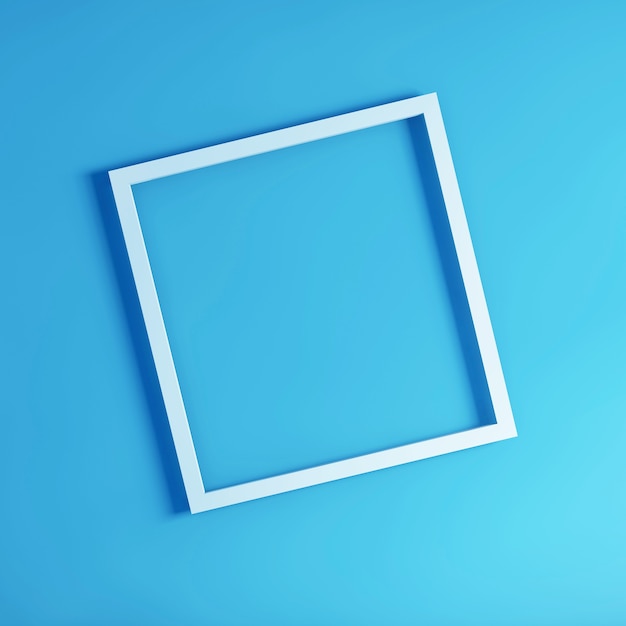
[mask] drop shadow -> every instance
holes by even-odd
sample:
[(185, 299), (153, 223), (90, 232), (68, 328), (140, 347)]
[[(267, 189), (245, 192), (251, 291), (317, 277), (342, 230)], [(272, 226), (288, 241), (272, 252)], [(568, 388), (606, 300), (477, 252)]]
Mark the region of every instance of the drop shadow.
[(90, 181), (96, 197), (104, 232), (108, 245), (132, 344), (138, 363), (139, 375), (142, 382), (151, 424), (164, 474), (172, 512), (177, 513), (189, 512), (189, 508), (171, 433), (143, 318), (112, 191), (107, 171), (89, 174)]
[[(99, 171), (88, 175), (95, 194), (105, 235), (109, 249), (132, 344), (136, 358), (150, 416), (150, 423), (164, 475), (172, 513), (187, 513), (189, 508), (171, 433), (142, 314), (107, 171)], [(454, 245), (430, 142), (423, 115), (407, 120), (409, 131), (442, 270), (475, 406), (480, 426), (492, 424), (496, 421)], [(276, 130), (272, 127), (232, 136), (223, 136), (195, 145), (180, 148), (174, 152), (146, 155), (129, 163), (121, 163), (112, 169), (222, 143), (250, 135)], [(290, 120), (280, 127), (286, 127), (311, 121), (310, 119)], [(318, 119), (340, 114), (346, 111), (329, 111)], [(405, 94), (390, 101), (411, 97), (420, 94)], [(376, 106), (386, 102), (375, 102), (367, 106)]]
[(480, 426), (495, 424), (496, 420), (467, 298), (462, 278), (434, 158), (423, 114), (407, 120), (411, 140), (414, 150), (433, 233), (445, 281), (449, 299), (453, 312), (457, 332)]

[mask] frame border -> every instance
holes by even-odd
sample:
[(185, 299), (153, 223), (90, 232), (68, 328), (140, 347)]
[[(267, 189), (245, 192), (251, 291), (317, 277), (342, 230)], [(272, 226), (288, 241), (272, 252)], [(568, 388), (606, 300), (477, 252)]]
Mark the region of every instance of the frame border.
[[(206, 511), (466, 449), (515, 437), (517, 433), (454, 167), (437, 95), (431, 93), (291, 127), (113, 170), (109, 174), (116, 205), (180, 467), (191, 513)], [(133, 185), (206, 167), (414, 117), (424, 117), (481, 358), (493, 407), (496, 423), (355, 457), (206, 492), (203, 482), (136, 207), (132, 190)]]

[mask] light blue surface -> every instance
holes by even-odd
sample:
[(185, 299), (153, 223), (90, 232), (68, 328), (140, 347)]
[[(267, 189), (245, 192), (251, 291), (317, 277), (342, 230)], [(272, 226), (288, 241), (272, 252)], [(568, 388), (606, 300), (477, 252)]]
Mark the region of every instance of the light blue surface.
[[(2, 385), (0, 584), (0, 623), (11, 625), (123, 624), (247, 626), (441, 625), (618, 625), (626, 622), (626, 388), (624, 384), (626, 297), (626, 87), (624, 77), (626, 7), (623, 3), (365, 2), (332, 1), (290, 3), (5, 3), (0, 8), (2, 209), (0, 230)], [(520, 436), (510, 441), (195, 516), (186, 512), (119, 233), (102, 173), (122, 165), (431, 91), (438, 91)], [(217, 485), (248, 479), (478, 422), (434, 244), (429, 233), (409, 139), (398, 125), (198, 173), (142, 186), (137, 197), (185, 392), (203, 469)], [(203, 276), (198, 268), (207, 262), (217, 269)], [(225, 420), (202, 420), (207, 410)], [(275, 277), (258, 291), (263, 274)]]

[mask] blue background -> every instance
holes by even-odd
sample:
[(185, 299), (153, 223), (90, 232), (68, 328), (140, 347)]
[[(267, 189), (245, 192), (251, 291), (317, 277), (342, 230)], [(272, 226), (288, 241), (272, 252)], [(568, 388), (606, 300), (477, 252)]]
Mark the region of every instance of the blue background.
[[(2, 227), (0, 231), (2, 384), (0, 620), (5, 624), (428, 625), (614, 625), (626, 623), (626, 464), (625, 313), (626, 227), (625, 8), (622, 2), (334, 2), (4, 3), (0, 10)], [(439, 95), (520, 436), (510, 441), (195, 516), (185, 512), (185, 502), (105, 173), (122, 165), (431, 91)], [(138, 202), (204, 470), (214, 484), (226, 484), (480, 423), (480, 393), (471, 387), (439, 249), (425, 212), (429, 203), (414, 173), (415, 151), (406, 128), (396, 125), (138, 188)]]

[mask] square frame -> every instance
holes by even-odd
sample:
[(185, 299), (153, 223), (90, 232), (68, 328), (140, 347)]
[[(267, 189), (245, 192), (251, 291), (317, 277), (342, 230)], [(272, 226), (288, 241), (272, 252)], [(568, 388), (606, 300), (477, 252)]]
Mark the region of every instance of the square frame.
[[(202, 512), (462, 450), (515, 437), (517, 433), (454, 167), (437, 95), (431, 93), (225, 143), (113, 170), (109, 174), (118, 213), (172, 435), (191, 512)], [(209, 491), (205, 489), (174, 363), (132, 190), (133, 185), (256, 155), (411, 118), (423, 115), (424, 118), (449, 224), (495, 417), (496, 423), (296, 471)]]

